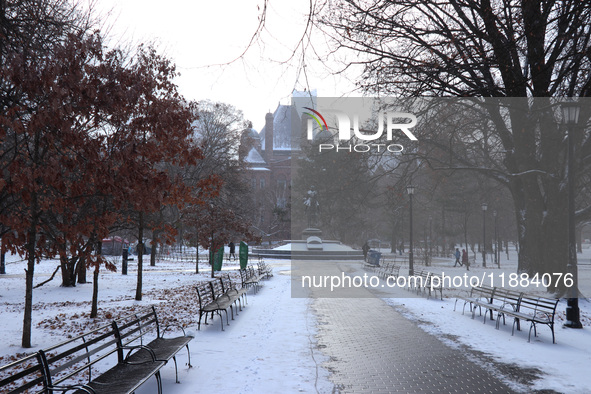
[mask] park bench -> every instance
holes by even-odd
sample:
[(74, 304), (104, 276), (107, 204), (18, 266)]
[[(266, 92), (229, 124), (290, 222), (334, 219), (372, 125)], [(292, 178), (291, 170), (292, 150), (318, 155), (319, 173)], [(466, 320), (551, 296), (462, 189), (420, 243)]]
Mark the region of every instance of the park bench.
[(201, 321), (203, 316), (205, 315), (205, 319), (204, 324), (207, 325), (208, 314), (211, 314), (211, 319), (213, 319), (214, 314), (218, 314), (220, 317), (222, 332), (224, 329), (222, 311), (225, 312), (226, 316), (227, 325), (229, 325), (228, 311), (231, 307), (232, 303), (228, 298), (221, 298), (216, 300), (213, 288), (210, 284), (210, 282), (202, 282), (196, 285), (196, 290), (198, 295), (199, 311), (198, 330), (200, 330)]
[(495, 288), (485, 285), (480, 286), (472, 286), (468, 295), (463, 295), (461, 294), (457, 296), (454, 305), (454, 312), (456, 309), (456, 307), (459, 300), (464, 301), (462, 312), (464, 314), (466, 305), (469, 305), (471, 313), (477, 305), (488, 304), (492, 303)]
[(498, 312), (497, 321), (500, 314), (505, 320), (505, 316), (513, 317), (512, 335), (514, 334), (515, 326), (520, 330), (520, 320), (530, 322), (530, 327), (528, 337), (528, 342), (530, 342), (532, 328), (534, 331), (534, 337), (538, 336), (536, 325), (541, 324), (546, 325), (551, 329), (553, 342), (555, 344), (554, 320), (559, 299), (551, 299), (543, 297), (538, 297), (522, 294), (516, 309), (515, 310), (506, 308)]
[[(162, 392), (160, 370), (172, 357), (176, 361), (175, 354), (184, 347), (188, 348), (188, 342), (193, 338), (186, 336), (171, 338), (163, 338), (164, 331), (160, 332), (155, 309), (150, 311), (128, 316), (121, 321), (116, 321), (58, 344), (42, 350), (0, 368), (0, 391), (10, 393), (34, 392), (39, 393), (68, 392), (83, 393), (132, 393), (153, 376), (156, 378), (158, 393)], [(144, 345), (148, 333), (154, 334), (155, 330), (156, 338)], [(98, 372), (112, 363), (116, 364), (104, 372)]]
[(469, 302), (473, 319), (477, 306), (482, 316), (482, 309), (485, 309), (484, 318), (484, 323), (486, 323), (487, 311), (493, 321), (493, 312), (497, 312), (496, 327), (498, 329), (500, 325), (500, 320), (502, 317), (504, 325), (507, 316), (513, 318), (512, 336), (514, 335), (515, 325), (520, 331), (520, 321), (525, 321), (530, 322), (530, 328), (528, 338), (528, 343), (531, 339), (531, 331), (534, 330), (534, 336), (537, 336), (537, 324), (543, 324), (548, 326), (552, 333), (553, 344), (555, 342), (554, 321), (558, 299), (551, 299), (543, 297), (537, 297), (513, 290), (504, 288), (483, 286), (476, 286), (471, 289), (470, 296), (457, 296), (456, 303), (461, 299), (465, 301), (464, 306)]
[(413, 276), (417, 279), (413, 279), (410, 283), (414, 284), (413, 285), (413, 289), (419, 294), (425, 291), (426, 288), (428, 284), (429, 271), (420, 270), (418, 273), (415, 271)]
[(260, 277), (264, 277), (268, 279), (269, 278), (273, 276), (273, 269), (261, 260), (259, 260), (257, 264), (257, 269)]
[(246, 288), (237, 288), (235, 283), (231, 279), (229, 273), (225, 273), (219, 278), (221, 282), (222, 286), (222, 291), (232, 299), (238, 301), (239, 305), (239, 309), (242, 310), (243, 302), (246, 304)]
[(441, 277), (430, 272), (428, 272), (426, 284), (426, 288), (428, 291), (428, 298), (432, 297), (430, 296), (432, 291), (436, 294), (438, 290), (440, 293), (440, 299), (443, 300), (442, 296), (443, 284)]
[(239, 297), (233, 293), (227, 292), (225, 291), (224, 284), (222, 278), (218, 277), (213, 280), (209, 281), (213, 299), (217, 303), (223, 305), (228, 304), (231, 311), (231, 319), (234, 320), (234, 316), (238, 311), (233, 308), (239, 306)]
[[(114, 321), (118, 328), (120, 341), (123, 346), (131, 346), (138, 341), (141, 346), (145, 346), (152, 350), (158, 360), (163, 360), (167, 362), (173, 359), (175, 366), (176, 383), (179, 383), (176, 355), (182, 348), (187, 348), (188, 360), (188, 366), (191, 368), (189, 342), (194, 338), (191, 336), (187, 336), (183, 327), (177, 324), (168, 324), (162, 331), (155, 308), (152, 307), (137, 314), (121, 319)], [(146, 361), (147, 352), (139, 353), (137, 352), (127, 359), (131, 362), (137, 362)], [(167, 338), (163, 335), (172, 327), (178, 327), (184, 335), (180, 336)], [(144, 345), (145, 339), (151, 339), (151, 341)]]
[(424, 293), (428, 294), (428, 298), (430, 298), (432, 291), (436, 294), (438, 290), (440, 293), (440, 298), (442, 301), (442, 282), (440, 277), (428, 271), (423, 270), (414, 273), (414, 279), (409, 279), (409, 286), (413, 286), (412, 288), (418, 293), (416, 294)]
[(242, 288), (247, 289), (253, 287), (256, 294), (260, 285), (260, 277), (254, 270), (252, 266), (248, 266), (244, 269), (241, 269), (240, 271), (242, 286)]
[[(44, 380), (43, 371), (39, 353), (35, 352), (24, 357), (7, 364), (0, 367), (0, 392), (14, 394), (18, 393), (31, 392), (30, 390), (43, 384)], [(44, 392), (42, 390), (37, 392)]]
[(389, 277), (398, 278), (400, 269), (400, 266), (396, 265), (392, 263), (388, 265), (387, 269), (386, 269), (382, 271), (382, 275), (384, 279), (388, 279)]
[[(514, 311), (518, 309), (520, 300), (523, 294), (524, 293), (501, 287), (494, 287), (490, 302), (476, 302), (475, 305), (479, 307), (480, 314), (482, 315), (482, 309), (485, 309), (483, 323), (486, 323), (487, 310), (491, 320), (494, 320), (493, 316), (493, 312), (497, 313), (510, 310)], [(497, 321), (496, 328), (499, 329), (499, 320), (497, 316)], [(475, 307), (472, 312), (472, 319), (475, 315)]]

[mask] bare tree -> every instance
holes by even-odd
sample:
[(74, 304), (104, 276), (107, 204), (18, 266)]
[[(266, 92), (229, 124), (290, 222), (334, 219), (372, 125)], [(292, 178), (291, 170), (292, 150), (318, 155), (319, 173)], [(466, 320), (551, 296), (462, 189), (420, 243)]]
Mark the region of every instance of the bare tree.
[[(358, 60), (344, 65), (359, 64), (364, 71), (357, 81), (363, 91), (376, 94), (392, 94), (409, 97), (428, 95), (492, 98), (485, 102), (473, 102), (471, 110), (487, 119), (476, 127), (466, 123), (464, 128), (441, 130), (441, 111), (437, 125), (426, 125), (420, 137), (421, 153), (438, 150), (452, 160), (432, 162), (433, 168), (476, 171), (508, 189), (512, 194), (519, 239), (519, 269), (532, 274), (564, 269), (566, 250), (566, 210), (565, 132), (559, 125), (560, 117), (556, 102), (537, 98), (566, 96), (587, 97), (591, 95), (591, 8), (588, 3), (575, 0), (482, 1), (454, 0), (431, 2), (410, 0), (390, 1), (343, 0), (334, 2), (321, 2), (324, 10), (315, 17), (315, 25), (331, 37), (336, 50), (356, 52)], [(573, 135), (576, 147), (576, 174), (588, 173), (591, 141), (585, 132)], [(588, 220), (591, 214), (591, 204), (578, 206), (577, 221)], [(582, 112), (583, 125), (589, 119), (589, 112), (586, 106)], [(491, 102), (502, 97), (525, 98), (519, 100)], [(449, 145), (450, 136), (455, 142)]]

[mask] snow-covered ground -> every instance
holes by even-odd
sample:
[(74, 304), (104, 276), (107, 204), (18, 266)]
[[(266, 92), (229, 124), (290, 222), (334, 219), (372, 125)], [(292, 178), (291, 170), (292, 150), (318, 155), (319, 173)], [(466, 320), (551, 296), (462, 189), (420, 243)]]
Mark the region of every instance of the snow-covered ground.
[[(0, 366), (14, 357), (62, 341), (69, 335), (88, 330), (122, 314), (154, 304), (165, 321), (175, 320), (196, 336), (190, 345), (193, 368), (186, 368), (187, 356), (183, 350), (178, 354), (181, 384), (175, 384), (174, 367), (166, 366), (162, 372), (165, 393), (217, 392), (250, 393), (254, 392), (313, 393), (329, 393), (334, 390), (328, 372), (321, 364), (328, 359), (316, 346), (316, 321), (307, 298), (291, 298), (289, 261), (265, 260), (274, 268), (275, 276), (267, 281), (257, 294), (249, 293), (247, 306), (222, 333), (217, 316), (213, 323), (197, 331), (196, 298), (193, 284), (208, 277), (207, 266), (201, 266), (202, 274), (195, 274), (194, 262), (159, 262), (155, 268), (144, 263), (144, 299), (140, 302), (134, 300), (136, 279), (133, 261), (127, 277), (118, 273), (102, 272), (99, 281), (99, 319), (89, 319), (92, 284), (79, 285), (75, 288), (61, 288), (59, 277), (35, 290), (34, 299), (32, 349), (20, 348), (24, 289), (24, 263), (14, 256), (10, 256), (6, 275), (0, 276), (0, 328)], [(563, 329), (565, 303), (561, 301), (557, 321), (556, 344), (552, 344), (550, 330), (544, 326), (540, 327), (538, 337), (527, 343), (527, 329), (512, 336), (510, 323), (496, 330), (493, 322), (474, 319), (454, 308), (453, 291), (444, 291), (444, 300), (420, 298), (389, 298), (385, 300), (408, 318), (418, 321), (420, 326), (451, 346), (466, 347), (483, 352), (496, 362), (542, 371), (541, 377), (530, 386), (513, 385), (523, 391), (548, 389), (566, 393), (591, 393), (591, 375), (587, 371), (591, 361), (591, 305), (585, 300), (580, 301), (584, 330)], [(36, 268), (36, 284), (47, 279), (57, 265), (57, 261), (42, 261)], [(465, 272), (462, 268), (453, 268), (453, 260), (434, 261), (433, 271), (459, 275)], [(582, 285), (591, 282), (591, 266), (582, 265), (579, 269)], [(502, 270), (496, 269), (495, 274), (514, 272), (515, 262), (502, 259)], [(155, 380), (143, 386), (137, 393), (152, 393), (155, 389)], [(585, 249), (580, 261), (589, 261), (591, 250)], [(470, 272), (479, 275), (483, 268), (473, 267)]]

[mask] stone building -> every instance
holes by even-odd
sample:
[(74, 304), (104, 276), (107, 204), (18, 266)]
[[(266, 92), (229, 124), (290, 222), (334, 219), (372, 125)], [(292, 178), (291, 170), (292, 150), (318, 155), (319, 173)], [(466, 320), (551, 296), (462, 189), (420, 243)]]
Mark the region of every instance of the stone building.
[(248, 169), (247, 175), (254, 193), (256, 206), (253, 223), (255, 228), (266, 242), (290, 239), (290, 204), (292, 173), (292, 158), (300, 152), (299, 142), (292, 138), (292, 129), (301, 130), (301, 118), (294, 106), (279, 104), (273, 113), (267, 113), (265, 117), (265, 127), (259, 132), (251, 128), (244, 131), (241, 141), (241, 151)]

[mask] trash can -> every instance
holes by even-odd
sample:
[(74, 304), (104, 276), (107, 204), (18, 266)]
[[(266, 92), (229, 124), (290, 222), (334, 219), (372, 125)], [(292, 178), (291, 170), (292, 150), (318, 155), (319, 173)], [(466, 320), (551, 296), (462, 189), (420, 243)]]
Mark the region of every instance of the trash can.
[(381, 253), (374, 250), (370, 250), (368, 254), (368, 259), (370, 264), (377, 266), (379, 266), (379, 264), (381, 257), (382, 254)]

